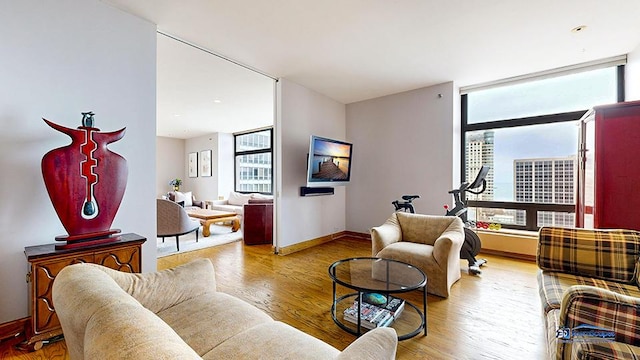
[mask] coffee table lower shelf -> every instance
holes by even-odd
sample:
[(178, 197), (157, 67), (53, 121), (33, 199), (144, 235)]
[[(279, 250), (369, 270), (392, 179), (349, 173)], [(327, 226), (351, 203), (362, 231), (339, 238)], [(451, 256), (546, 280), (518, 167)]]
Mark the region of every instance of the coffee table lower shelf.
[[(394, 328), (398, 334), (398, 341), (409, 339), (419, 335), (424, 329), (424, 336), (427, 336), (427, 330), (425, 314), (423, 311), (426, 311), (426, 304), (424, 304), (424, 310), (420, 310), (418, 307), (406, 300), (405, 301), (405, 307), (399, 318), (394, 321), (389, 327)], [(331, 308), (331, 313), (333, 321), (343, 330), (354, 335), (359, 336), (369, 330), (361, 325), (359, 329), (357, 325), (341, 318), (344, 310), (353, 304), (354, 300), (360, 295), (356, 292), (345, 295), (338, 298), (334, 297), (334, 301)]]

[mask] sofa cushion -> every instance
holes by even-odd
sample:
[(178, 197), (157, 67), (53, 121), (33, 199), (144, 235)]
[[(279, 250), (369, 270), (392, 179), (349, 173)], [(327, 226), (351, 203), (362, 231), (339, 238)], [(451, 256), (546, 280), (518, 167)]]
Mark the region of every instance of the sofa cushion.
[[(257, 308), (240, 299), (224, 293), (209, 293), (182, 302), (156, 314), (164, 321), (197, 353), (202, 356), (229, 339), (241, 333), (247, 329), (262, 324), (275, 322), (272, 318)], [(247, 338), (242, 337), (246, 343)]]
[(253, 196), (253, 194), (243, 194), (235, 192), (231, 192), (229, 196), (228, 203), (230, 205), (242, 206), (248, 203), (248, 202)]
[(253, 193), (252, 195), (252, 199), (261, 200), (272, 200), (273, 198), (273, 196), (272, 195), (268, 195), (257, 193)]
[(215, 210), (233, 212), (239, 215), (243, 215), (243, 207), (241, 206), (222, 204), (214, 204), (212, 207), (213, 210)]
[(564, 292), (571, 286), (576, 285), (587, 285), (594, 286), (612, 291), (620, 294), (640, 297), (640, 290), (634, 285), (627, 284), (599, 279), (574, 275), (570, 274), (554, 272), (540, 271), (538, 274), (539, 289), (543, 310), (546, 313), (553, 309), (560, 309)]
[[(127, 301), (109, 301), (91, 316), (88, 321), (84, 338), (84, 355), (86, 359), (148, 359), (152, 357), (156, 358), (161, 353), (165, 359), (198, 359), (198, 354), (192, 349), (165, 323), (150, 311), (144, 308), (138, 303), (133, 304)], [(114, 354), (113, 344), (118, 344), (117, 357)], [(146, 328), (145, 332), (136, 331), (142, 326)], [(87, 304), (79, 304), (79, 308)]]
[(275, 321), (256, 326), (232, 337), (202, 356), (206, 359), (316, 359), (320, 360), (336, 358), (341, 351), (318, 339), (308, 335), (284, 323)]

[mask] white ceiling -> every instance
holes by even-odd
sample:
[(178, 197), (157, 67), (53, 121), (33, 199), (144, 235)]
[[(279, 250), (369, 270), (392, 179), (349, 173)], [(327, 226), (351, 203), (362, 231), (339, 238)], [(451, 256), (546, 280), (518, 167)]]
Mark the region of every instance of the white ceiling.
[(162, 34), (158, 34), (157, 51), (157, 135), (161, 136), (186, 139), (216, 132), (230, 133), (273, 125), (274, 114), (274, 80), (258, 73), (254, 72)]
[[(640, 0), (447, 0), (218, 0), (103, 0), (126, 11), (158, 24), (158, 29), (276, 77), (282, 77), (307, 87), (345, 104), (449, 81), (464, 86), (566, 66), (627, 53), (635, 49), (640, 43)], [(165, 59), (159, 42), (159, 103), (165, 86), (160, 67)], [(577, 33), (570, 30), (582, 24), (587, 28)], [(187, 67), (181, 70), (186, 78), (194, 68)]]

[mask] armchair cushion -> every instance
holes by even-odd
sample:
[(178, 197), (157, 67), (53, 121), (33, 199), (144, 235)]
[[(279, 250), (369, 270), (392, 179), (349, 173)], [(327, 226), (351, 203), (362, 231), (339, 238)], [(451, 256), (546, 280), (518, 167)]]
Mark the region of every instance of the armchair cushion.
[(539, 290), (542, 303), (543, 311), (547, 312), (552, 309), (560, 309), (564, 294), (569, 287), (576, 285), (585, 285), (594, 286), (611, 291), (626, 295), (640, 297), (640, 289), (634, 285), (588, 277), (555, 272), (546, 272), (540, 271), (538, 275)]
[(596, 326), (615, 332), (616, 341), (637, 346), (640, 345), (640, 298), (620, 294), (593, 286), (576, 285), (569, 288), (564, 295), (560, 312), (560, 325), (571, 328), (584, 324)]

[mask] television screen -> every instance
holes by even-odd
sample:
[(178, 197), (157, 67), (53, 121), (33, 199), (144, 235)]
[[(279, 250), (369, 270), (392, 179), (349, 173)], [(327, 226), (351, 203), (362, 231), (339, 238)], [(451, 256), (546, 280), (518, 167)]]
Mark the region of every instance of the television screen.
[(343, 185), (349, 182), (350, 176), (352, 153), (353, 144), (342, 141), (324, 138), (312, 135), (310, 141), (309, 157), (307, 169), (307, 187), (320, 186)]

